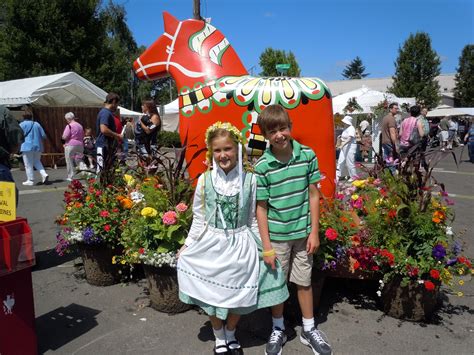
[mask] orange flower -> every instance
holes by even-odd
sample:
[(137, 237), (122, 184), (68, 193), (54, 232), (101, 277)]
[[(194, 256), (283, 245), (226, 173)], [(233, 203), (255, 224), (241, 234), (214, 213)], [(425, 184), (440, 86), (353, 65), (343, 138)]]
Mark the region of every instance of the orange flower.
[(118, 201), (122, 201), (124, 198), (125, 200), (125, 196), (119, 195), (116, 197), (117, 202)]
[(351, 237), (352, 245), (355, 246), (359, 246), (361, 242), (361, 240), (359, 236), (357, 235), (355, 235)]
[(432, 221), (437, 224), (443, 222), (445, 220), (446, 216), (444, 212), (438, 210), (433, 213)]
[(83, 204), (79, 202), (75, 202), (74, 207), (79, 208), (80, 208), (84, 205)]
[(126, 209), (131, 209), (133, 205), (133, 204), (132, 200), (128, 199), (129, 198), (125, 198), (120, 201), (121, 206)]
[(347, 217), (343, 216), (339, 218), (341, 222), (345, 223), (349, 221)]
[(88, 194), (88, 197), (87, 195), (85, 199), (87, 202), (90, 201), (91, 198)]

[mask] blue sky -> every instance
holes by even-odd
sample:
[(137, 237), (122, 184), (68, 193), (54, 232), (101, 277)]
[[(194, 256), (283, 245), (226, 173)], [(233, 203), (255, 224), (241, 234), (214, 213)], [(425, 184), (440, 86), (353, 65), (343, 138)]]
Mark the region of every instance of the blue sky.
[[(329, 81), (342, 79), (341, 72), (348, 63), (357, 56), (361, 58), (370, 77), (388, 77), (394, 74), (394, 63), (398, 55), (398, 49), (412, 32), (424, 31), (430, 35), (433, 48), (442, 59), (441, 73), (455, 73), (463, 46), (474, 43), (474, 0), (328, 0), (324, 1), (310, 0), (240, 0), (236, 1), (220, 0), (201, 0), (201, 16), (212, 19), (211, 23), (225, 35), (240, 57), (247, 69), (255, 74), (260, 72), (258, 65), (260, 53), (267, 47), (291, 51), (295, 54), (303, 76), (316, 77)], [(162, 11), (167, 11), (181, 20), (191, 18), (193, 13), (193, 0), (115, 0), (127, 10), (127, 22), (138, 44), (149, 46), (163, 33)]]

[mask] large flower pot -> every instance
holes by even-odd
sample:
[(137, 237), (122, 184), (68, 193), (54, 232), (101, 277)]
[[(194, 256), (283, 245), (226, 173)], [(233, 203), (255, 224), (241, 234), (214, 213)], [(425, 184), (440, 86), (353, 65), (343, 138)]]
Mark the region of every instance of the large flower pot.
[(182, 303), (179, 299), (179, 290), (176, 269), (169, 267), (156, 267), (148, 265), (144, 265), (145, 275), (148, 281), (150, 302), (151, 307), (161, 312), (170, 313), (180, 313), (189, 310), (192, 306)]
[(429, 319), (437, 306), (439, 293), (439, 286), (435, 286), (435, 290), (427, 291), (423, 283), (420, 284), (416, 281), (411, 281), (405, 286), (401, 286), (401, 278), (396, 278), (387, 283), (382, 291), (382, 295), (383, 311), (391, 317), (413, 321), (420, 321)]
[(112, 264), (112, 257), (120, 253), (105, 245), (92, 245), (80, 244), (79, 250), (80, 249), (82, 256), (86, 279), (89, 284), (97, 286), (108, 286), (119, 282), (120, 280), (119, 266)]

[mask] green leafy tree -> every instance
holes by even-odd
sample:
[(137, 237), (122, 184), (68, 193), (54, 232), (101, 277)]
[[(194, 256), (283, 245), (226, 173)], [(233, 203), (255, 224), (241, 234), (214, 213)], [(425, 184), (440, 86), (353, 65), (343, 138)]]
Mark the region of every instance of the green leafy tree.
[(350, 62), (342, 72), (342, 76), (347, 79), (361, 79), (369, 75), (368, 73), (364, 73), (366, 69), (362, 62), (361, 58), (357, 56), (357, 57)]
[(419, 32), (414, 35), (412, 33), (399, 50), (399, 54), (395, 64), (395, 72), (393, 84), (389, 91), (400, 97), (416, 97), (418, 102), (430, 108), (437, 106), (440, 98), (439, 93), (440, 86), (436, 79), (440, 72), (440, 60), (438, 54), (431, 48), (431, 40), (428, 34), (423, 32)]
[(290, 64), (290, 68), (286, 74), (288, 76), (295, 77), (299, 77), (301, 72), (298, 64), (294, 55), (291, 51), (287, 52), (283, 50), (279, 50), (271, 48), (266, 48), (264, 52), (260, 55), (259, 62), (260, 66), (262, 69), (261, 76), (271, 77), (280, 75), (276, 69), (276, 64)]
[(89, 80), (106, 91), (116, 91), (122, 98), (122, 106), (132, 106), (132, 101), (134, 85), (131, 70), (133, 61), (139, 53), (135, 40), (126, 23), (126, 13), (123, 6), (114, 4), (111, 0), (103, 7), (101, 0), (4, 0), (0, 12), (0, 80), (8, 80), (73, 71)]
[(465, 46), (459, 59), (459, 64), (455, 78), (456, 85), (454, 89), (456, 104), (462, 107), (474, 107), (474, 45), (470, 44)]

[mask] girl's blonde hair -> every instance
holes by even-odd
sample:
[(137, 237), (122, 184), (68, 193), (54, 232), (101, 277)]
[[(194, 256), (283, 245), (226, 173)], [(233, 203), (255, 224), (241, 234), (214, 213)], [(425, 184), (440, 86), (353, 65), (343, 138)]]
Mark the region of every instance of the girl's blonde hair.
[(242, 143), (242, 160), (243, 166), (246, 171), (251, 171), (253, 170), (248, 160), (248, 156), (245, 147), (243, 138), (240, 132), (236, 127), (231, 124), (227, 122), (221, 122), (219, 121), (207, 128), (205, 135), (205, 140), (207, 149), (206, 156), (206, 161), (208, 166), (208, 170), (212, 169), (213, 161), (212, 142), (215, 138), (220, 137), (228, 137), (233, 141), (236, 146)]

